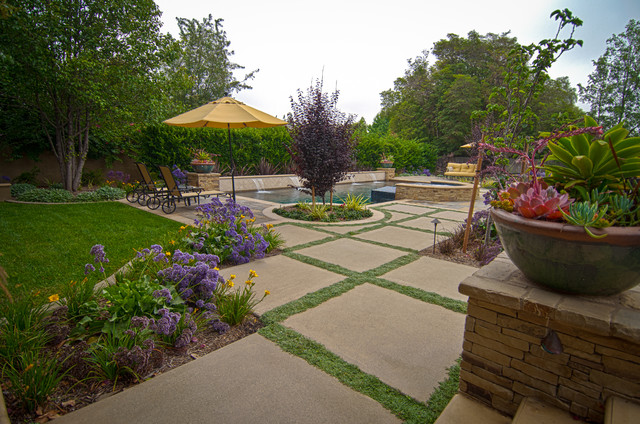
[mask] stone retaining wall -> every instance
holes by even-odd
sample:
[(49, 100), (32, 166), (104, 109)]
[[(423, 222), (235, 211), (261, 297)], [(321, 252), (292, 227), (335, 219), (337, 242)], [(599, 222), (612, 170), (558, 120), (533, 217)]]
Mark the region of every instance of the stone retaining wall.
[[(297, 187), (301, 186), (299, 178), (294, 174), (281, 174), (277, 175), (238, 176), (234, 177), (236, 192), (279, 189), (280, 188)], [(342, 183), (366, 182), (375, 181), (385, 181), (385, 171), (372, 171), (350, 172), (347, 177)], [(220, 177), (219, 187), (221, 191), (231, 192), (232, 187), (231, 176)]]
[(466, 201), (470, 201), (473, 193), (473, 185), (461, 183), (460, 185), (455, 187), (438, 185), (401, 183), (396, 183), (396, 194), (395, 199), (398, 200), (404, 199), (421, 200), (437, 202)]
[[(534, 397), (583, 418), (603, 423), (604, 406), (608, 397), (614, 395), (634, 401), (640, 401), (640, 290), (636, 288), (617, 296), (593, 297), (565, 295), (549, 291), (528, 281), (504, 254), (461, 283), (459, 292), (469, 296), (460, 377), (460, 391), (513, 417), (523, 397)], [(541, 342), (551, 329), (556, 331), (563, 346), (563, 353), (551, 354), (541, 349)]]

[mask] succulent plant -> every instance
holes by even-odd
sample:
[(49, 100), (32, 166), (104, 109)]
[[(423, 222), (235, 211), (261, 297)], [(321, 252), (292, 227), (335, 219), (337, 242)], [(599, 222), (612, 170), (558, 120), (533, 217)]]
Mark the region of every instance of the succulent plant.
[[(514, 201), (514, 211), (527, 218), (554, 220), (561, 219), (563, 215), (562, 211), (568, 208), (571, 203), (568, 194), (560, 194), (552, 187), (548, 187), (544, 188), (539, 185), (526, 188), (525, 183), (519, 183), (515, 186), (510, 187), (510, 193), (518, 194)], [(522, 192), (525, 188), (526, 192)]]

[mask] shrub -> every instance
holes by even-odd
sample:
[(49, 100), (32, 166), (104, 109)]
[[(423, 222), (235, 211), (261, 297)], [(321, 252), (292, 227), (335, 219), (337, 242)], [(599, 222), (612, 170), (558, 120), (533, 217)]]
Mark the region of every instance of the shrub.
[(215, 293), (215, 303), (221, 320), (230, 325), (235, 325), (240, 323), (250, 314), (254, 307), (262, 301), (270, 293), (267, 289), (260, 300), (256, 299), (253, 290), (255, 283), (252, 279), (258, 276), (255, 271), (250, 270), (248, 279), (246, 280), (242, 289), (238, 288), (231, 290), (234, 286), (235, 275), (232, 274), (227, 282), (217, 286)]
[(114, 187), (104, 186), (94, 190), (98, 200), (114, 200), (121, 199), (125, 197), (126, 193), (123, 189)]
[(74, 197), (72, 193), (63, 189), (34, 189), (25, 192), (18, 196), (18, 200), (28, 202), (62, 203), (74, 201)]
[(101, 169), (92, 170), (88, 170), (84, 169), (82, 173), (81, 178), (81, 185), (86, 186), (100, 185), (104, 182), (104, 178)]
[(17, 184), (12, 184), (10, 188), (10, 193), (13, 198), (18, 198), (20, 194), (24, 193), (28, 191), (36, 189), (36, 186), (32, 184), (28, 183), (15, 183)]
[(38, 167), (34, 166), (31, 171), (26, 171), (22, 173), (18, 176), (14, 178), (12, 182), (15, 183), (28, 183), (34, 185), (38, 184), (37, 183), (36, 178), (40, 171)]

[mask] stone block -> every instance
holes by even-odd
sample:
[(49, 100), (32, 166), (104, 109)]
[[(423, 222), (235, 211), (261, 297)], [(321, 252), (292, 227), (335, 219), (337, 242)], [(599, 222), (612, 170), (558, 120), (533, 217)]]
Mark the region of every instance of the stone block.
[(464, 351), (461, 356), (463, 360), (473, 365), (487, 370), (497, 375), (502, 375), (502, 370), (503, 366), (487, 359), (474, 354), (469, 351)]
[(559, 364), (565, 365), (570, 361), (570, 357), (567, 353), (553, 354), (549, 353), (543, 350), (540, 344), (540, 339), (536, 345), (532, 344), (529, 352), (531, 355), (541, 359), (547, 362), (553, 362)]
[(575, 415), (581, 417), (586, 417), (588, 414), (588, 409), (586, 406), (580, 405), (576, 403), (572, 403), (570, 406), (570, 412)]
[(555, 385), (558, 383), (558, 376), (552, 373), (541, 369), (537, 367), (522, 361), (515, 359), (511, 361), (511, 366), (516, 369), (536, 379), (541, 380), (550, 384)]
[(640, 381), (640, 364), (628, 361), (613, 357), (603, 356), (602, 358), (602, 362), (604, 366), (604, 372), (625, 378), (637, 381)]
[(517, 315), (518, 319), (531, 323), (546, 327), (547, 327), (549, 323), (549, 319), (524, 311), (518, 311)]
[(594, 333), (604, 335), (609, 335), (610, 331), (611, 319), (616, 308), (611, 305), (585, 301), (583, 298), (572, 296), (565, 296), (559, 304), (555, 317), (556, 320), (563, 321), (570, 325), (580, 328), (585, 328)]
[(625, 394), (632, 397), (640, 398), (640, 384), (635, 382), (634, 382), (596, 370), (591, 370), (589, 377), (589, 381), (599, 385), (606, 389), (609, 389), (615, 392)]
[(566, 386), (558, 386), (558, 397), (563, 400), (569, 401), (570, 403), (574, 403), (574, 402), (587, 407), (591, 409), (597, 409), (601, 406), (601, 402), (597, 398), (593, 398), (572, 389)]
[(564, 353), (571, 355), (572, 357), (576, 357), (587, 360), (596, 364), (601, 362), (601, 355), (595, 353), (591, 354), (568, 346), (564, 346), (563, 349)]
[(540, 343), (540, 338), (535, 337), (512, 329), (506, 328), (502, 328), (502, 333), (508, 336), (516, 338), (522, 340), (526, 341), (531, 344), (535, 345)]
[(475, 318), (469, 315), (467, 315), (465, 322), (465, 330), (473, 332), (475, 327)]
[(573, 349), (581, 351), (588, 354), (593, 354), (595, 351), (595, 344), (564, 333), (558, 333), (559, 338), (565, 348), (569, 347)]
[(524, 356), (524, 351), (504, 344), (497, 341), (483, 336), (478, 333), (470, 333), (466, 332), (465, 335), (465, 339), (471, 341), (475, 345), (480, 345), (493, 350), (509, 356), (515, 358), (522, 359)]
[(621, 359), (628, 361), (634, 362), (640, 364), (640, 356), (637, 355), (603, 346), (595, 346), (595, 351), (603, 356), (603, 357), (608, 356)]
[(514, 400), (507, 400), (503, 398), (498, 396), (493, 396), (491, 406), (495, 409), (504, 413), (510, 416), (514, 416), (517, 411), (519, 405), (523, 397), (517, 394), (514, 394)]
[[(593, 369), (601, 371), (604, 370), (604, 366), (600, 363), (595, 362), (580, 358), (575, 356), (571, 356), (568, 365), (572, 368), (578, 369), (580, 371), (584, 372), (589, 373), (589, 370)], [(586, 371), (582, 369), (580, 368), (586, 368)]]
[(627, 340), (636, 341), (640, 340), (640, 311), (631, 309), (621, 308), (615, 312), (612, 318), (611, 325), (614, 336), (626, 339)]
[(629, 354), (640, 356), (640, 341), (636, 340), (631, 342), (627, 340), (618, 337), (604, 336), (582, 331), (579, 335), (580, 338), (594, 343), (597, 345), (608, 347), (619, 351), (623, 351)]
[[(586, 381), (584, 383), (592, 387), (588, 387), (583, 384), (579, 384), (578, 382), (566, 378), (560, 377), (559, 380), (559, 387), (562, 386), (569, 388), (586, 396), (593, 399), (600, 399), (601, 389), (599, 386), (593, 384)], [(594, 387), (599, 388), (594, 390)]]
[(474, 304), (470, 301), (467, 310), (467, 314), (477, 319), (486, 321), (493, 324), (496, 324), (498, 314), (494, 311), (486, 309)]
[(568, 366), (561, 364), (557, 362), (550, 361), (534, 355), (530, 353), (526, 353), (524, 357), (524, 361), (529, 364), (533, 366), (560, 376), (568, 378), (572, 375), (572, 370)]
[(571, 406), (566, 402), (558, 399), (532, 387), (530, 387), (520, 382), (515, 382), (513, 386), (513, 391), (525, 397), (530, 397), (538, 399), (548, 403), (551, 405), (563, 410), (568, 411)]
[(504, 387), (484, 379), (477, 375), (471, 373), (465, 370), (460, 370), (460, 379), (465, 381), (471, 384), (484, 390), (492, 395), (497, 396), (503, 397), (504, 399), (511, 400), (513, 397), (513, 391)]
[(524, 352), (529, 352), (529, 343), (526, 341), (506, 335), (498, 331), (495, 331), (486, 327), (482, 325), (478, 325), (476, 328), (476, 333), (481, 336), (487, 338), (497, 341), (503, 344), (514, 348)]
[(493, 349), (482, 346), (483, 345), (474, 344), (472, 349), (472, 353), (476, 355), (503, 366), (509, 366), (511, 361), (510, 357), (501, 353), (497, 352)]
[(463, 350), (466, 351), (470, 351), (472, 350), (472, 346), (473, 344), (469, 341), (465, 340), (464, 342), (463, 340)]
[(563, 296), (563, 295), (553, 292), (537, 288), (532, 288), (528, 294), (523, 299), (523, 310), (533, 315), (545, 318), (552, 318), (559, 303)]
[(574, 369), (572, 371), (571, 380), (580, 386), (585, 388), (590, 389), (596, 392), (602, 392), (603, 388), (601, 385), (598, 385), (589, 381), (589, 373), (585, 373)]
[(536, 337), (542, 339), (547, 333), (547, 329), (541, 326), (525, 322), (521, 320), (514, 318), (502, 315), (498, 317), (497, 324), (504, 327), (523, 333), (528, 334), (532, 337)]
[(511, 308), (497, 304), (488, 302), (481, 300), (477, 300), (477, 305), (484, 308), (509, 316), (516, 317), (517, 311)]
[(510, 379), (494, 373), (487, 370), (481, 367), (471, 365), (471, 369), (470, 372), (486, 380), (499, 385), (508, 389), (511, 387), (512, 383)]
[(557, 386), (550, 384), (538, 379), (532, 377), (513, 368), (505, 368), (503, 372), (505, 376), (509, 378), (515, 382), (519, 382), (528, 386), (536, 389), (551, 396), (555, 396), (557, 391)]

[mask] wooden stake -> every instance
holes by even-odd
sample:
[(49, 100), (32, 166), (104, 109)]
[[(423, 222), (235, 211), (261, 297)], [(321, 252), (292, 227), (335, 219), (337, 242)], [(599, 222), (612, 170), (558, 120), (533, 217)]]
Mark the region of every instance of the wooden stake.
[[(480, 149), (476, 168), (476, 172), (474, 178), (474, 184), (473, 189), (468, 215), (465, 231), (463, 245), (463, 253), (467, 254), (467, 250), (470, 233), (471, 223), (473, 214), (477, 191), (479, 183), (479, 175), (482, 164), (482, 152)], [(484, 142), (484, 135), (481, 141)]]

